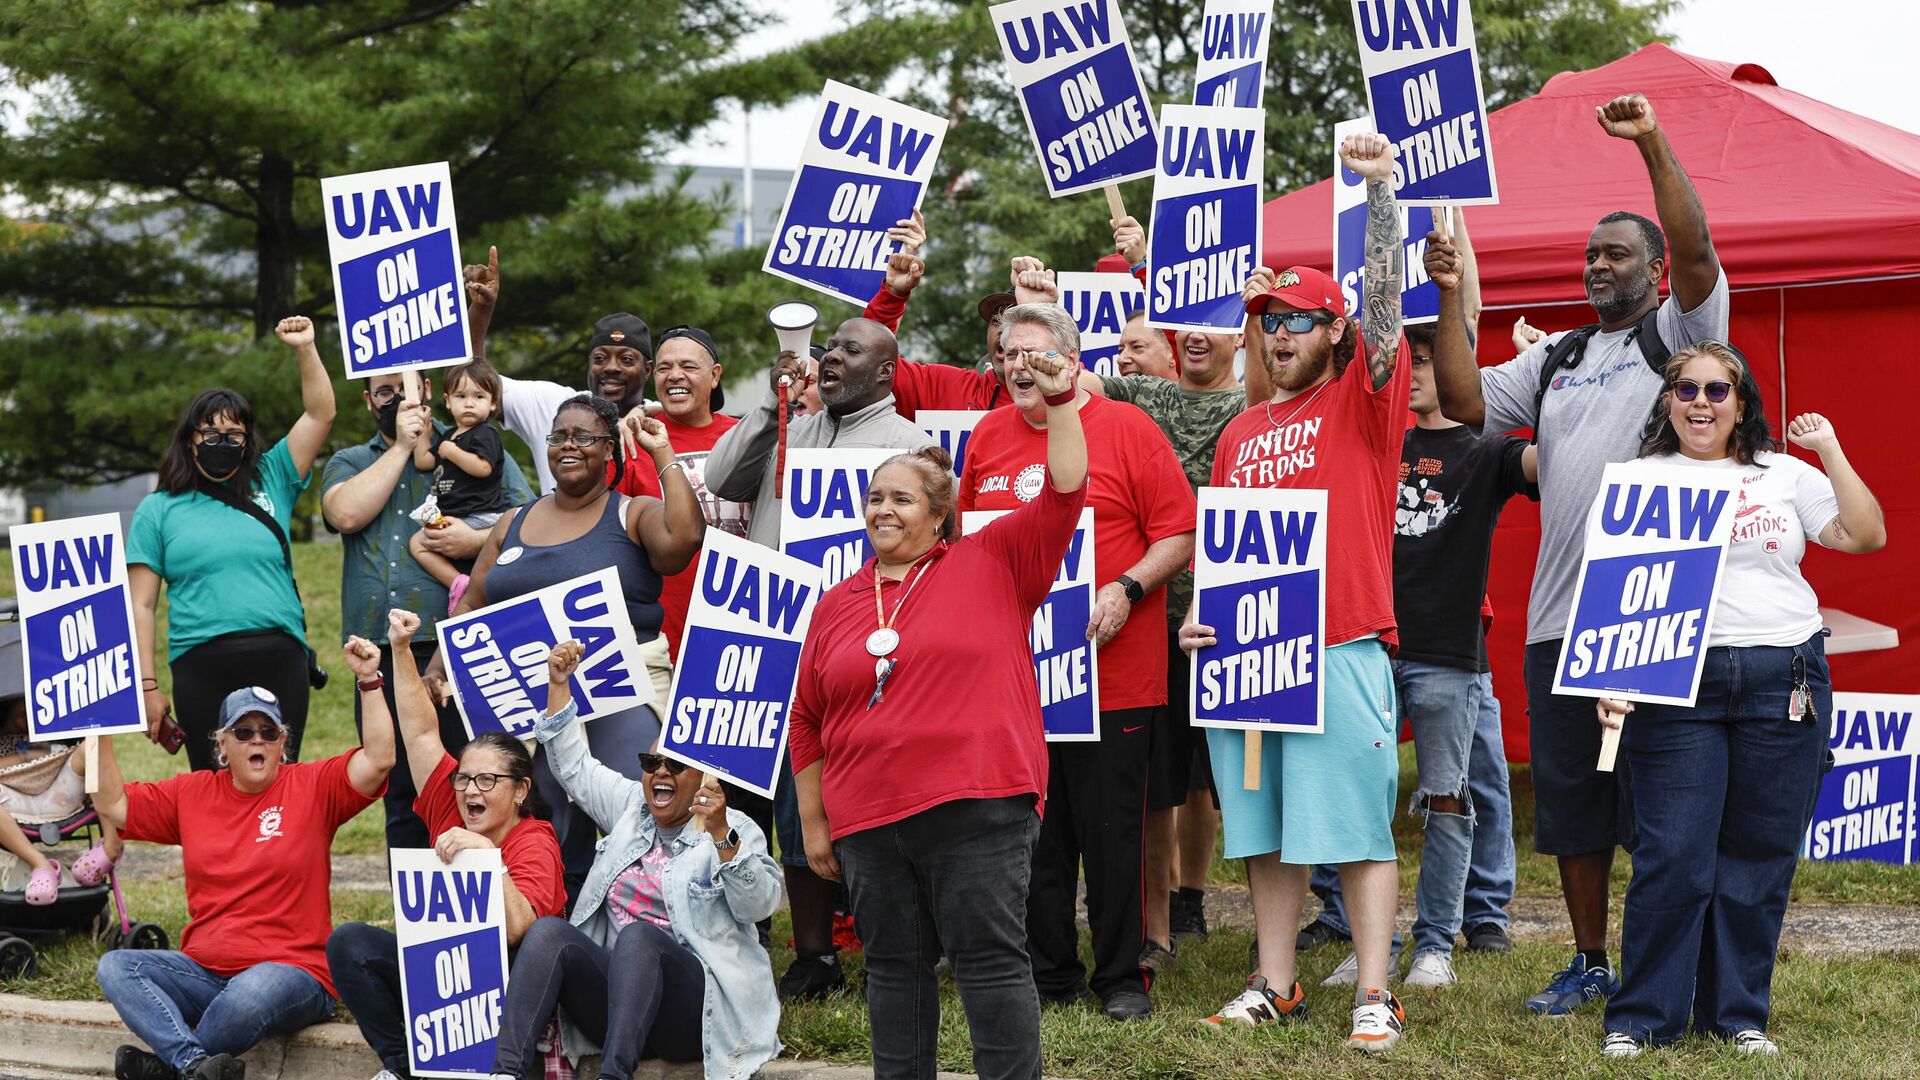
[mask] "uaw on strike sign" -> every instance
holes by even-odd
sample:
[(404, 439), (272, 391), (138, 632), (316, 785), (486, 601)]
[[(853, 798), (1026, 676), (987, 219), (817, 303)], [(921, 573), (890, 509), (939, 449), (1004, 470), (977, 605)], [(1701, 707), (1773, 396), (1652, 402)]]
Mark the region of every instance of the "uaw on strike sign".
[(1396, 196), (1401, 203), (1494, 203), (1498, 197), (1469, 0), (1353, 0), (1361, 63), (1372, 115), (1382, 134), (1395, 144), (1394, 180)]
[(1200, 52), (1197, 59), (1193, 104), (1260, 109), (1262, 105), (1274, 0), (1206, 0), (1202, 15)]
[[(1085, 630), (1090, 625), (1097, 586), (1094, 567), (1094, 511), (1090, 507), (1083, 510), (1048, 596), (1036, 610), (1029, 632), (1046, 742), (1086, 742), (1099, 740), (1098, 652)], [(963, 532), (975, 534), (995, 519), (1014, 511), (971, 511), (963, 515)]]
[(1192, 657), (1191, 705), (1194, 726), (1303, 733), (1324, 732), (1323, 650), (1325, 641), (1326, 491), (1317, 489), (1256, 489), (1203, 487), (1197, 490), (1198, 516), (1194, 572), (1196, 622), (1213, 627), (1217, 644), (1197, 650)]
[(1161, 145), (1151, 218), (1147, 275), (1148, 325), (1165, 329), (1222, 333), (1239, 333), (1247, 320), (1241, 291), (1260, 256), (1263, 209), (1261, 192), (1265, 115), (1261, 110), (1172, 104), (1162, 110)]
[(697, 560), (698, 571), (662, 733), (662, 753), (772, 798), (787, 738), (788, 707), (793, 698), (802, 647), (821, 588), (818, 567), (711, 528)]
[(1118, 351), (1129, 313), (1145, 307), (1145, 293), (1140, 281), (1132, 275), (1112, 272), (1061, 271), (1056, 277), (1062, 303), (1080, 331), (1080, 361), (1087, 370), (1103, 377), (1119, 376)]
[(810, 449), (792, 449), (788, 452), (780, 532), (782, 552), (822, 570), (821, 588), (829, 588), (853, 574), (872, 553), (865, 526), (864, 504), (871, 477), (881, 464), (902, 451), (880, 448)]
[(119, 515), (106, 514), (41, 523), (15, 525), (10, 532), (13, 572), (22, 631), (25, 697), (29, 740), (38, 741), (137, 732), (147, 729)]
[(988, 13), (1032, 135), (1049, 193), (1055, 198), (1153, 174), (1156, 149), (1153, 115), (1146, 89), (1140, 79), (1116, 0), (1015, 0), (993, 6)]
[(363, 378), (384, 372), (437, 367), (466, 361), (470, 354), (466, 302), (449, 167), (441, 162), (322, 179), (321, 188), (338, 313), (348, 378)]
[(947, 128), (947, 120), (831, 80), (825, 86), (779, 222), (763, 263), (763, 270), (856, 305), (865, 305), (881, 287), (889, 259), (899, 246), (885, 235), (899, 220), (910, 218), (919, 206)]
[(504, 909), (505, 873), (499, 849), (462, 849), (449, 865), (430, 849), (397, 848), (390, 851), (394, 915), (410, 1071), (416, 1077), (485, 1077), (491, 1075), (503, 1009), (508, 973)]
[(1916, 792), (1916, 773), (1920, 764), (1920, 726), (1914, 722), (1920, 711), (1920, 697), (1903, 695), (1834, 693), (1828, 745), (1836, 763), (1823, 780), (1801, 854), (1813, 860), (1862, 859), (1894, 864), (1920, 863), (1920, 841), (1915, 838), (1916, 824), (1920, 824), (1920, 792)]

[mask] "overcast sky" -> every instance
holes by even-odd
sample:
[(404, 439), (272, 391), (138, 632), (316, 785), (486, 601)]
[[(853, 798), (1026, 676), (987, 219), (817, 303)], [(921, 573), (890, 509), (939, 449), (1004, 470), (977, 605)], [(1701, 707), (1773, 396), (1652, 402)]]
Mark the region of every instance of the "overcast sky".
[[(1920, 38), (1920, 3), (1915, 0), (1845, 0), (1824, 4), (1795, 0), (1687, 0), (1668, 26), (1681, 50), (1716, 60), (1757, 63), (1769, 70), (1781, 86), (1909, 131), (1920, 132), (1920, 96), (1901, 72), (1912, 70), (1911, 44)], [(790, 169), (796, 160), (815, 104), (811, 97), (782, 110), (758, 110), (752, 118), (752, 165), (769, 168)], [(746, 158), (743, 121), (737, 109), (673, 157), (678, 163), (741, 166)], [(833, 0), (782, 0), (785, 23), (746, 38), (742, 46), (751, 54), (773, 49), (792, 37), (794, 28), (830, 26), (835, 14)]]

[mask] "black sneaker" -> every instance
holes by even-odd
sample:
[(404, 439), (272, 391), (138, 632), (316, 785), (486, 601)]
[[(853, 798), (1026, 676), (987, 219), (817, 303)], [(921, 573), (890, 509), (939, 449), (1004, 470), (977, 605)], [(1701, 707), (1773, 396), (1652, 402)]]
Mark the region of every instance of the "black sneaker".
[(819, 1000), (845, 988), (847, 981), (837, 953), (830, 953), (823, 956), (798, 955), (777, 983), (777, 994), (781, 1002)]
[(1501, 953), (1509, 953), (1512, 949), (1511, 941), (1505, 929), (1495, 924), (1483, 923), (1466, 929), (1464, 933), (1466, 950), (1474, 952)]
[(1102, 1004), (1102, 1012), (1109, 1018), (1116, 1021), (1124, 1021), (1144, 1018), (1152, 1014), (1151, 1000), (1146, 992), (1132, 987), (1124, 987), (1113, 992)]
[(216, 1054), (202, 1059), (193, 1066), (190, 1073), (192, 1080), (244, 1080), (246, 1072), (245, 1063), (239, 1058), (225, 1054)]
[(1205, 939), (1208, 935), (1208, 928), (1204, 906), (1204, 896), (1190, 904), (1181, 902), (1177, 893), (1170, 912), (1170, 927), (1173, 938), (1186, 938)]
[(1351, 943), (1352, 939), (1350, 934), (1341, 931), (1322, 919), (1317, 919), (1300, 930), (1296, 940), (1296, 951), (1305, 952), (1328, 943)]
[(116, 1080), (178, 1080), (178, 1072), (166, 1064), (161, 1058), (142, 1048), (131, 1045), (120, 1045), (115, 1053), (114, 1074)]

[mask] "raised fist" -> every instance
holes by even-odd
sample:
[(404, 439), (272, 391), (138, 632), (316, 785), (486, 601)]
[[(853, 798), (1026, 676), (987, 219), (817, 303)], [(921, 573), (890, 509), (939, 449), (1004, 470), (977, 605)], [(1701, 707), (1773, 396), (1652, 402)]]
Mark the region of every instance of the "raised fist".
[(1059, 303), (1059, 292), (1054, 272), (1047, 269), (1040, 259), (1028, 256), (1012, 258), (1010, 266), (1010, 279), (1016, 303)]
[(1451, 291), (1459, 287), (1463, 264), (1461, 254), (1451, 241), (1435, 231), (1428, 233), (1423, 261), (1428, 276), (1441, 291)]
[(314, 345), (315, 333), (313, 322), (305, 316), (291, 316), (280, 321), (275, 328), (275, 332), (281, 342), (291, 348), (297, 349)]
[(550, 652), (548, 659), (549, 675), (550, 684), (565, 685), (581, 661), (584, 655), (584, 646), (580, 641), (570, 639), (556, 644)]
[(1795, 445), (1818, 454), (1838, 445), (1836, 432), (1830, 422), (1821, 414), (1808, 412), (1796, 415), (1788, 425), (1788, 438)]
[(1368, 180), (1390, 181), (1392, 176), (1394, 146), (1385, 136), (1374, 133), (1357, 133), (1346, 137), (1338, 151), (1342, 163), (1350, 170)]
[(390, 643), (397, 648), (407, 646), (411, 640), (412, 636), (421, 627), (421, 620), (419, 615), (409, 610), (396, 608), (389, 611), (388, 635)]
[(1625, 139), (1636, 139), (1652, 133), (1659, 128), (1652, 106), (1643, 95), (1635, 93), (1618, 97), (1596, 109), (1597, 121), (1606, 133), (1613, 137)]

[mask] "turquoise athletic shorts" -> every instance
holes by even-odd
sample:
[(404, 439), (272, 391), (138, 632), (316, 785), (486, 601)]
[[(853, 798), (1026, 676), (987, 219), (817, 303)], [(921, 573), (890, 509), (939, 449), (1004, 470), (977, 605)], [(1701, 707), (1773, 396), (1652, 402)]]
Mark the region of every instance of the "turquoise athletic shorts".
[(1261, 744), (1261, 787), (1255, 791), (1244, 788), (1245, 733), (1237, 729), (1206, 728), (1222, 815), (1226, 858), (1241, 858), (1278, 852), (1285, 863), (1309, 865), (1370, 861), (1392, 862), (1397, 857), (1391, 827), (1396, 807), (1398, 770), (1396, 742), (1398, 708), (1391, 662), (1386, 645), (1375, 637), (1328, 648), (1323, 657), (1325, 729), (1321, 734), (1264, 733)]

